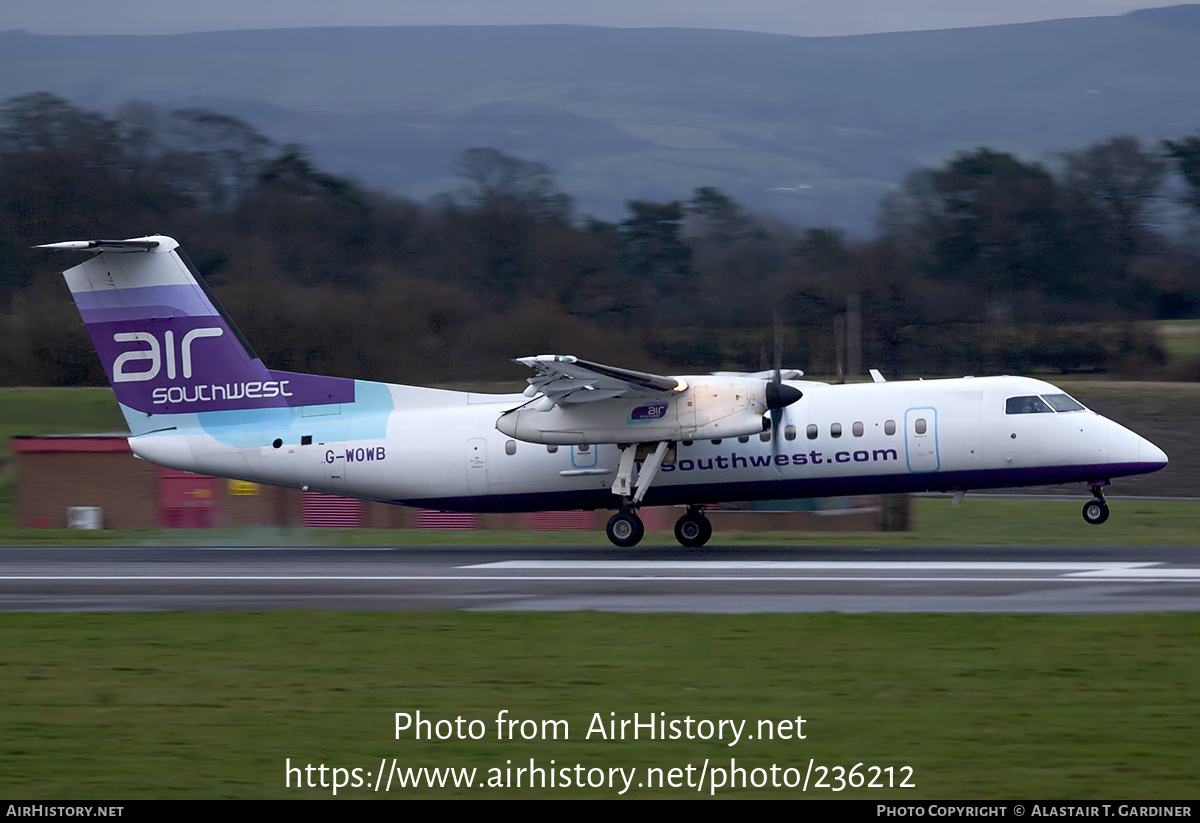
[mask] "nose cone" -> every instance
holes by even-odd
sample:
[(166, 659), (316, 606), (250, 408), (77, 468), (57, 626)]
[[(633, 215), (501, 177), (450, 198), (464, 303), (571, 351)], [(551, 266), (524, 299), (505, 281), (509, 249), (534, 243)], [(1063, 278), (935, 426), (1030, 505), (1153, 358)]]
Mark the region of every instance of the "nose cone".
[(1109, 420), (1108, 442), (1109, 466), (1115, 472), (1114, 476), (1149, 473), (1160, 470), (1167, 465), (1168, 459), (1165, 453), (1154, 444), (1132, 431)]
[(1148, 466), (1148, 471), (1156, 471), (1166, 466), (1168, 462), (1168, 458), (1164, 451), (1151, 442), (1144, 438), (1139, 438), (1139, 462)]

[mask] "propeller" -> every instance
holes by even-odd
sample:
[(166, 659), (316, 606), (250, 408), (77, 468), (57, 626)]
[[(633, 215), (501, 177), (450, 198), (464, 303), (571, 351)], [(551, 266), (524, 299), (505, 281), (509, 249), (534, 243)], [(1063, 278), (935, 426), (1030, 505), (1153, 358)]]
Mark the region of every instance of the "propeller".
[[(779, 455), (779, 432), (783, 418), (783, 409), (801, 399), (803, 393), (794, 387), (783, 384), (781, 375), (782, 341), (779, 314), (777, 308), (773, 313), (774, 357), (774, 367), (772, 376), (765, 388), (765, 399), (771, 425), (771, 446), (773, 458)], [(772, 460), (773, 465), (778, 473), (778, 461)]]

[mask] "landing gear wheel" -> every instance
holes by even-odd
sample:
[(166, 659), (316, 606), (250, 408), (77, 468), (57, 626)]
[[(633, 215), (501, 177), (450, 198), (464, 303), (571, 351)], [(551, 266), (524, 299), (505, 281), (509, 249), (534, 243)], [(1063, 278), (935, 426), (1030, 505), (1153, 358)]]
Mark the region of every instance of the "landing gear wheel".
[(623, 510), (613, 516), (608, 522), (606, 528), (607, 535), (611, 542), (618, 547), (627, 548), (637, 545), (643, 537), (645, 530), (644, 525), (640, 519), (633, 511)]
[(689, 511), (680, 517), (675, 524), (674, 531), (677, 541), (683, 546), (689, 548), (699, 548), (705, 545), (712, 536), (712, 525), (701, 511)]
[(1106, 502), (1099, 500), (1093, 500), (1086, 503), (1083, 508), (1083, 517), (1087, 523), (1095, 525), (1101, 524), (1107, 521), (1110, 513)]

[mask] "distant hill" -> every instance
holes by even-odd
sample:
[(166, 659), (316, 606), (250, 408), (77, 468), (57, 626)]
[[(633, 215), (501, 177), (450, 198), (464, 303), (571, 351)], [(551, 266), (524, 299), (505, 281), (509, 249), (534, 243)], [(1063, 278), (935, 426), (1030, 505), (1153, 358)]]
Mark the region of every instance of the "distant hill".
[(1037, 159), (1121, 133), (1154, 139), (1194, 133), (1200, 126), (1200, 4), (1132, 12), (1128, 15), (969, 29), (824, 38), (688, 29), (612, 29), (564, 26), (295, 29), (160, 36), (48, 36), (0, 32), (0, 98), (45, 89), (87, 106), (112, 108), (134, 98), (168, 106), (203, 105), (240, 116), (277, 140), (304, 143), (323, 167), (419, 199), (456, 188), (452, 159), (464, 148), (486, 145), (550, 165), (583, 211), (615, 218), (626, 198), (685, 199), (697, 185), (717, 186), (753, 208), (799, 222), (869, 230), (879, 197), (918, 165), (935, 163), (958, 150), (987, 145)]

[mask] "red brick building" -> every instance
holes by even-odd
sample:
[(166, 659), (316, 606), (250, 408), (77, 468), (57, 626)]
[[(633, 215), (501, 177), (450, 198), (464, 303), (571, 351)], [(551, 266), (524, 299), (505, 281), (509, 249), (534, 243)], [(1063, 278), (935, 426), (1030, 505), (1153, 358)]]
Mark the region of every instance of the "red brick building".
[(18, 476), (15, 504), (16, 526), (24, 528), (67, 528), (71, 509), (98, 509), (99, 526), (114, 529), (345, 526), (403, 527), (411, 520), (400, 507), (373, 504), (238, 481), (230, 481), (163, 468), (134, 457), (124, 434), (16, 437), (10, 441)]

